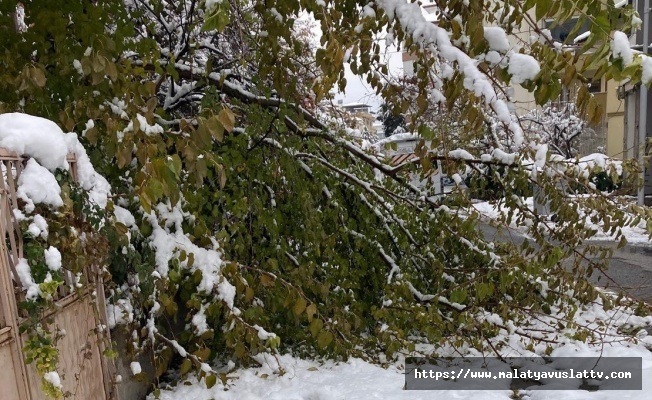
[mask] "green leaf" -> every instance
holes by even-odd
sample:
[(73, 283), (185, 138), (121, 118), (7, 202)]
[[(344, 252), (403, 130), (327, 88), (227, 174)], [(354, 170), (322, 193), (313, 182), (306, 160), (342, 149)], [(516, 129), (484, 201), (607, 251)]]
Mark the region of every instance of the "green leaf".
[(180, 367), (180, 373), (183, 375), (187, 374), (191, 369), (192, 367), (192, 363), (190, 359), (186, 358), (187, 359), (184, 359)]
[(220, 4), (214, 13), (207, 18), (205, 20), (201, 30), (204, 32), (214, 30), (219, 32), (223, 31), (230, 21), (228, 5), (226, 1), (227, 5), (223, 7), (223, 3)]
[(217, 377), (213, 374), (208, 374), (205, 379), (206, 387), (209, 389), (213, 387), (217, 382)]
[(313, 320), (310, 324), (309, 328), (310, 332), (313, 337), (317, 337), (318, 335), (321, 331), (323, 327), (323, 323), (321, 319), (313, 319)]
[(319, 348), (324, 349), (330, 345), (332, 343), (333, 339), (333, 335), (331, 332), (327, 331), (321, 331), (318, 335), (317, 340), (317, 344)]

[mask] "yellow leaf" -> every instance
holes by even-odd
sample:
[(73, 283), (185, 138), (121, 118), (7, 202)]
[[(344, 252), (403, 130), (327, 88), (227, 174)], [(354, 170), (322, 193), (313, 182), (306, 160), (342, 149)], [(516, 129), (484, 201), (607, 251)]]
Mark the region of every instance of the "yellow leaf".
[(218, 119), (224, 129), (228, 132), (232, 132), (235, 124), (235, 115), (230, 109), (225, 107), (220, 112), (218, 115)]
[(116, 81), (118, 76), (117, 68), (116, 67), (115, 63), (109, 61), (106, 65), (106, 69), (105, 70), (106, 74), (110, 79), (112, 81)]
[(203, 348), (193, 352), (193, 356), (194, 355), (203, 361), (205, 361), (209, 359), (210, 355), (211, 352), (209, 348)]
[(103, 57), (98, 55), (98, 56), (93, 59), (92, 64), (92, 68), (94, 72), (98, 73), (104, 71), (106, 66), (106, 59)]
[(293, 308), (293, 313), (294, 311), (295, 316), (298, 316), (303, 313), (303, 312), (306, 308), (307, 303), (305, 299), (303, 297), (299, 297)]
[(245, 291), (245, 299), (246, 301), (250, 301), (253, 299), (254, 295), (254, 291), (251, 287), (247, 287)]
[(317, 339), (317, 343), (319, 347), (323, 349), (329, 346), (333, 339), (333, 335), (331, 332), (327, 331), (321, 331), (318, 335)]
[(39, 87), (44, 87), (46, 83), (46, 78), (44, 73), (41, 69), (37, 68), (32, 68), (30, 73), (30, 77), (33, 83)]
[(264, 274), (260, 276), (261, 283), (262, 285), (268, 287), (266, 286), (270, 286), (274, 285), (275, 282), (273, 278), (265, 274)]
[(311, 322), (313, 318), (317, 311), (317, 308), (315, 304), (313, 303), (311, 303), (306, 309), (306, 314), (309, 322)]
[(226, 182), (226, 173), (223, 166), (221, 164), (219, 170), (220, 187), (222, 190), (225, 186)]

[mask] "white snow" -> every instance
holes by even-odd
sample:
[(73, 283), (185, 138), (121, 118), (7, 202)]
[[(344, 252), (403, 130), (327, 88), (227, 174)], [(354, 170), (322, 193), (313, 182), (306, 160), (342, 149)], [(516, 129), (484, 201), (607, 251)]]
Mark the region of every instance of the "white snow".
[[(408, 3), (402, 0), (378, 0), (374, 3), (385, 12), (391, 25), (395, 19), (401, 25), (407, 35), (411, 36), (415, 44), (421, 45), (423, 49), (439, 55), (444, 60), (452, 64), (457, 63), (459, 71), (463, 74), (465, 88), (471, 91), (478, 97), (484, 99), (485, 105), (491, 107), (500, 121), (508, 126), (514, 137), (514, 142), (518, 148), (523, 142), (523, 132), (519, 125), (512, 122), (512, 118), (507, 103), (499, 97), (493, 85), (486, 76), (479, 70), (475, 60), (452, 43), (448, 31), (426, 19), (418, 2)], [(539, 72), (539, 65), (531, 56), (521, 55), (510, 61), (510, 67), (515, 70), (509, 73), (516, 76), (516, 80), (531, 77), (532, 71)]]
[[(210, 399), (217, 398), (224, 400), (338, 400), (397, 399), (414, 400), (447, 399), (476, 400), (512, 400), (514, 393), (506, 387), (505, 390), (404, 390), (405, 380), (402, 363), (391, 364), (386, 369), (357, 358), (352, 358), (345, 362), (305, 360), (286, 355), (260, 354), (254, 357), (262, 366), (257, 368), (239, 369), (230, 373), (227, 387), (219, 382), (209, 390), (204, 382), (192, 377), (172, 389), (161, 390), (160, 400)], [(613, 357), (641, 357), (643, 368), (643, 391), (628, 391), (544, 390), (521, 390), (522, 398), (533, 400), (582, 399), (591, 400), (605, 400), (619, 398), (627, 398), (633, 400), (647, 400), (652, 389), (652, 353), (640, 344), (620, 343), (603, 346), (591, 346), (569, 340), (552, 351), (552, 357), (597, 357), (601, 355)], [(492, 365), (491, 371), (505, 371), (507, 366), (497, 362)], [(552, 388), (559, 383), (544, 380), (542, 382)], [(486, 387), (486, 382), (478, 381), (478, 387)], [(533, 356), (531, 352), (521, 349), (524, 355)], [(519, 344), (505, 338), (509, 345)], [(499, 316), (489, 317), (499, 322)], [(455, 382), (448, 382), (449, 386), (454, 388)], [(148, 400), (155, 399), (151, 394)], [(286, 373), (280, 374), (281, 369)]]
[(200, 309), (193, 317), (191, 321), (196, 330), (196, 333), (199, 337), (209, 330), (206, 318), (205, 311), (205, 307), (203, 304)]
[(225, 279), (223, 279), (219, 284), (217, 289), (218, 293), (218, 298), (224, 301), (230, 309), (233, 309), (234, 304), (234, 300), (236, 293), (236, 288)]
[(56, 371), (52, 371), (48, 372), (43, 375), (43, 379), (48, 382), (53, 386), (58, 389), (62, 389), (63, 387), (60, 376), (59, 375)]
[(184, 358), (187, 357), (187, 351), (175, 340), (171, 340), (170, 342), (172, 346), (173, 346), (175, 350), (179, 355), (180, 356)]
[(74, 61), (73, 59), (73, 66), (78, 73), (79, 75), (83, 76), (85, 75), (83, 70), (81, 62), (79, 60), (75, 59)]
[[(629, 227), (627, 226), (622, 228), (622, 233), (629, 244), (641, 244), (650, 243), (650, 238), (646, 228), (646, 221), (641, 221), (637, 226)], [(473, 204), (473, 209), (477, 211), (483, 217), (494, 220), (509, 213), (509, 209), (503, 206), (499, 206), (494, 203), (488, 202), (478, 202)], [(592, 222), (590, 213), (583, 215), (585, 225), (587, 229), (593, 229), (597, 231), (596, 234), (588, 239), (592, 241), (615, 241), (615, 235), (604, 231), (602, 222), (596, 223)], [(531, 223), (526, 220), (520, 226), (513, 222), (522, 216), (520, 211), (515, 210), (511, 225), (507, 228), (516, 230), (525, 235), (526, 226)], [(527, 197), (522, 203), (531, 210), (534, 210), (534, 203), (532, 197)], [(548, 226), (553, 230), (557, 223), (552, 221), (547, 221)], [(568, 201), (573, 201), (571, 197)]]
[(107, 304), (106, 308), (108, 325), (110, 329), (114, 329), (117, 325), (126, 324), (133, 322), (134, 316), (133, 310), (133, 306), (129, 299), (120, 299), (114, 304)]
[(275, 338), (276, 334), (268, 332), (263, 328), (258, 325), (253, 325), (254, 329), (256, 329), (258, 333), (257, 335), (259, 339), (263, 341), (267, 340), (271, 338)]
[(48, 249), (44, 250), (45, 261), (48, 268), (52, 271), (57, 271), (61, 269), (62, 263), (62, 257), (60, 251), (56, 247), (50, 246)]
[(16, 153), (20, 156), (32, 156), (18, 181), (22, 186), (21, 198), (28, 203), (26, 210), (29, 214), (33, 209), (34, 204), (42, 203), (57, 207), (63, 204), (60, 195), (60, 189), (52, 172), (59, 168), (69, 170), (69, 165), (67, 159), (69, 153), (74, 154), (77, 161), (76, 165), (78, 181), (85, 191), (89, 191), (89, 198), (101, 208), (105, 208), (111, 188), (105, 178), (95, 172), (84, 148), (79, 141), (75, 133), (64, 134), (62, 130), (53, 122), (46, 119), (21, 113), (8, 113), (0, 115), (0, 146)]
[(643, 84), (648, 85), (651, 81), (652, 83), (652, 57), (647, 56), (643, 56), (642, 59), (642, 75), (641, 79)]
[(0, 115), (0, 146), (21, 155), (31, 156), (47, 169), (54, 171), (58, 168), (68, 169), (67, 156), (68, 151), (63, 132), (55, 123), (47, 119), (20, 113), (8, 113)]
[(583, 41), (589, 37), (591, 33), (590, 31), (587, 31), (579, 35), (574, 39), (574, 43), (579, 43), (579, 42)]
[(140, 130), (144, 132), (147, 135), (163, 134), (164, 130), (159, 124), (150, 125), (147, 121), (145, 117), (140, 114), (137, 114), (137, 119), (139, 123), (140, 127)]
[(103, 176), (96, 172), (90, 161), (85, 149), (78, 139), (77, 134), (72, 132), (65, 135), (68, 152), (74, 154), (76, 159), (77, 180), (83, 189), (89, 192), (89, 199), (98, 206), (103, 209), (106, 207), (111, 188), (108, 182)]
[(207, 13), (209, 13), (215, 9), (218, 5), (222, 3), (223, 0), (206, 0), (205, 5), (205, 9)]
[(23, 287), (23, 289), (26, 293), (25, 297), (29, 300), (35, 300), (39, 296), (40, 292), (39, 286), (35, 282), (31, 274), (31, 269), (26, 259), (21, 258), (16, 265), (16, 270), (19, 279)]
[[(169, 261), (184, 251), (188, 254), (193, 254), (194, 262), (192, 266), (187, 266), (187, 260), (181, 263), (192, 272), (199, 270), (203, 274), (197, 290), (201, 292), (208, 293), (212, 292), (221, 278), (222, 261), (220, 252), (199, 247), (195, 245), (183, 231), (182, 223), (187, 214), (181, 209), (181, 202), (172, 208), (169, 203), (165, 204), (161, 203), (156, 206), (157, 214), (162, 219), (163, 227), (154, 212), (145, 216), (152, 226), (153, 231), (150, 237), (150, 244), (155, 250), (156, 273), (161, 277), (167, 277), (169, 270)], [(223, 280), (223, 285), (220, 289), (225, 301), (229, 304), (230, 293), (227, 282)], [(169, 229), (174, 226), (174, 233)]]
[(517, 155), (514, 153), (508, 153), (498, 148), (496, 148), (492, 151), (491, 156), (491, 158), (505, 164), (511, 165), (514, 164)]
[(625, 67), (629, 65), (633, 62), (633, 52), (631, 48), (628, 36), (624, 32), (618, 31), (613, 32), (613, 38), (611, 42), (611, 46), (612, 52), (614, 58), (621, 58), (623, 62), (623, 66)]
[(576, 167), (578, 171), (586, 174), (596, 167), (597, 167), (603, 170), (608, 170), (613, 167), (618, 175), (622, 175), (622, 161), (620, 160), (611, 158), (601, 153), (594, 153), (583, 157), (579, 159)]
[(122, 207), (116, 205), (114, 208), (114, 214), (116, 221), (123, 224), (129, 228), (136, 225), (135, 217), (133, 215), (130, 211)]
[(41, 237), (46, 240), (49, 234), (48, 229), (48, 225), (46, 221), (39, 213), (33, 216), (32, 221), (28, 227), (28, 232), (35, 237)]
[(142, 370), (140, 363), (135, 361), (130, 363), (130, 368), (132, 372), (133, 375), (141, 374)]
[(42, 166), (34, 159), (30, 158), (27, 162), (17, 182), (18, 186), (16, 193), (17, 197), (26, 202), (25, 211), (30, 214), (34, 209), (35, 204), (45, 204), (57, 208), (63, 206), (63, 201), (60, 195), (61, 189), (55, 177), (52, 173)]
[(532, 56), (518, 53), (515, 53), (510, 56), (509, 63), (508, 72), (511, 76), (511, 82), (515, 84), (520, 84), (525, 82), (525, 81), (534, 79), (540, 70), (539, 64)]
[(484, 27), (484, 35), (489, 45), (490, 50), (493, 50), (499, 52), (506, 52), (510, 49), (510, 45), (506, 34), (504, 30), (500, 27)]
[(461, 149), (454, 149), (456, 150), (449, 151), (448, 156), (455, 159), (464, 160), (470, 160), (474, 159), (473, 155), (470, 154), (467, 150)]

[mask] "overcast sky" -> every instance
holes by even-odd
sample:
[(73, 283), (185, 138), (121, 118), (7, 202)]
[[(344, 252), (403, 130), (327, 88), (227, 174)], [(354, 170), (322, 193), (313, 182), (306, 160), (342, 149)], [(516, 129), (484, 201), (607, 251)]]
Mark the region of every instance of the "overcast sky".
[[(355, 75), (351, 71), (346, 63), (346, 72), (347, 86), (344, 93), (338, 92), (335, 97), (335, 102), (341, 99), (345, 103), (363, 103), (371, 105), (375, 109), (379, 107), (382, 102), (375, 94), (368, 85), (365, 78)], [(389, 66), (390, 75), (394, 77), (400, 77), (403, 73), (403, 69), (401, 53), (393, 46), (385, 48), (385, 40), (378, 40), (382, 47), (381, 52), (383, 52), (385, 59)], [(319, 24), (317, 24), (311, 14), (303, 14), (299, 19), (307, 22), (311, 24), (311, 30), (314, 35), (315, 45), (319, 47), (319, 39), (322, 34)]]
[[(382, 103), (381, 99), (376, 96), (374, 91), (368, 85), (365, 78), (354, 74), (350, 70), (347, 63), (346, 71), (347, 86), (344, 93), (338, 93), (335, 97), (335, 101), (342, 99), (344, 103), (363, 103), (368, 104), (376, 108)], [(389, 64), (389, 70), (391, 75), (395, 77), (401, 76), (403, 72), (401, 53), (396, 51), (395, 47), (390, 47), (385, 53), (386, 60)]]

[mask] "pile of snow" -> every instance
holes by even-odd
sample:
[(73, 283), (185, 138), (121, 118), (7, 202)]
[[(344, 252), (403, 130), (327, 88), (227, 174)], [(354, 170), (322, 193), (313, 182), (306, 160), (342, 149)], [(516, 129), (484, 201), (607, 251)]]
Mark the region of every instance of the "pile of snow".
[(44, 373), (43, 378), (54, 387), (57, 389), (61, 390), (63, 387), (59, 374), (55, 371)]
[(9, 113), (0, 115), (0, 147), (14, 152), (18, 155), (28, 158), (25, 169), (19, 178), (17, 195), (27, 203), (26, 212), (31, 214), (35, 204), (45, 204), (56, 208), (62, 206), (63, 202), (60, 196), (60, 188), (53, 174), (57, 169), (69, 170), (67, 159), (68, 154), (75, 154), (78, 182), (84, 190), (88, 191), (91, 201), (102, 208), (106, 207), (110, 193), (110, 186), (105, 178), (95, 171), (84, 149), (75, 133), (64, 134), (62, 130), (52, 121), (42, 118), (21, 113)]
[(528, 80), (533, 80), (540, 71), (540, 67), (537, 61), (532, 56), (518, 53), (515, 53), (511, 55), (509, 62), (508, 72), (511, 76), (511, 82), (515, 84), (520, 84)]
[(63, 132), (55, 123), (47, 119), (20, 113), (9, 113), (0, 115), (0, 147), (10, 150), (22, 156), (27, 156), (35, 158), (39, 164), (51, 171), (61, 168), (68, 170), (67, 156), (69, 151)]
[(510, 45), (505, 31), (500, 27), (484, 27), (484, 35), (489, 45), (490, 50), (501, 52), (506, 52), (510, 50)]
[(33, 212), (36, 204), (44, 204), (56, 208), (63, 206), (63, 201), (60, 195), (61, 189), (54, 175), (45, 168), (40, 165), (34, 158), (30, 158), (27, 162), (17, 182), (18, 186), (16, 192), (17, 197), (26, 202), (25, 210), (29, 215)]
[(615, 168), (617, 174), (622, 176), (622, 161), (615, 159), (609, 157), (604, 154), (600, 153), (594, 153), (581, 158), (580, 157), (577, 167), (582, 173), (587, 178), (591, 171), (597, 168), (601, 170), (606, 171), (612, 168)]
[(619, 31), (615, 31), (613, 34), (613, 38), (611, 43), (611, 47), (613, 58), (617, 59), (622, 58), (623, 66), (626, 67), (633, 63), (634, 56), (631, 47), (628, 35), (623, 32)]
[(114, 304), (107, 304), (106, 308), (107, 316), (107, 321), (109, 329), (114, 329), (117, 325), (122, 324), (128, 324), (134, 321), (134, 310), (130, 300), (128, 299), (120, 299)]
[(33, 300), (37, 299), (41, 292), (39, 287), (34, 280), (31, 274), (31, 269), (27, 260), (23, 258), (20, 258), (17, 263), (15, 268), (24, 291), (25, 291), (25, 298), (28, 300)]
[[(203, 381), (199, 382), (193, 378), (188, 381), (189, 385), (180, 385), (170, 391), (162, 390), (159, 399), (164, 400), (200, 399), (247, 400), (284, 400), (288, 399), (305, 400), (364, 400), (371, 399), (422, 400), (433, 399), (433, 392), (425, 391), (403, 391), (404, 381), (403, 372), (395, 366), (386, 369), (356, 358), (351, 359), (345, 363), (325, 362), (298, 359), (288, 355), (274, 357), (266, 354), (256, 356), (263, 366), (259, 368), (240, 369), (228, 375), (234, 378), (229, 385), (229, 390), (225, 392), (225, 387), (220, 382), (208, 390)], [(506, 390), (492, 392), (470, 391), (436, 391), (436, 398), (447, 399), (464, 399), (509, 400), (511, 391)], [(286, 372), (282, 376), (278, 373), (281, 367)], [(151, 395), (148, 400), (155, 399)]]

